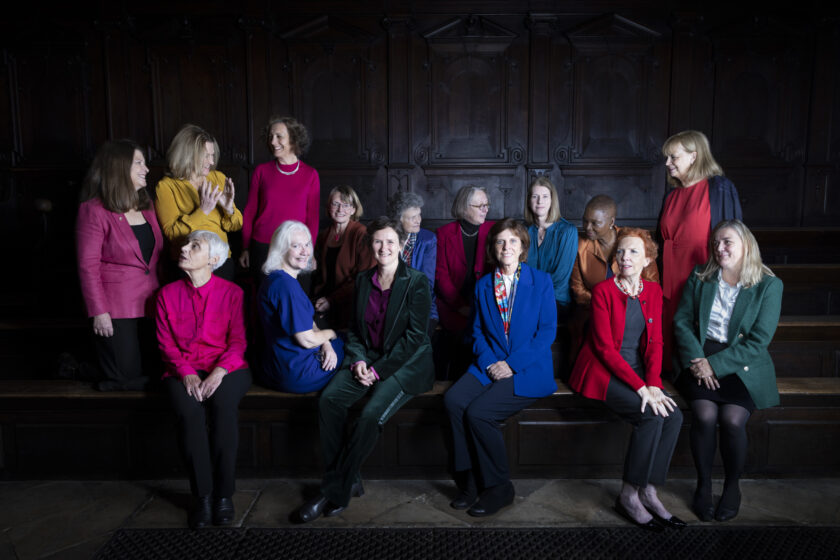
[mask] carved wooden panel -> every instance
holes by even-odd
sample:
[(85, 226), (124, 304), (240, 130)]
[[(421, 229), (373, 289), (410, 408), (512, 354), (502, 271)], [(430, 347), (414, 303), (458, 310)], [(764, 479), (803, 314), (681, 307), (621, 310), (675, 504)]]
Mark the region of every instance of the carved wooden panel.
[(657, 182), (663, 168), (655, 165), (652, 169), (628, 168), (616, 168), (607, 170), (599, 168), (570, 168), (564, 171), (561, 181), (556, 183), (561, 204), (561, 213), (578, 226), (586, 204), (594, 195), (605, 194), (613, 198), (617, 205), (617, 214), (616, 223), (620, 225), (645, 225), (655, 222), (659, 213), (663, 196), (662, 186), (651, 186)]
[(386, 103), (387, 75), (384, 43), (368, 32), (332, 17), (324, 16), (283, 34), (283, 38), (288, 42), (288, 64), (291, 70), (293, 110), (297, 118), (308, 127), (312, 141), (309, 157), (314, 163), (324, 165), (342, 165), (377, 166), (384, 163), (387, 153)]
[(16, 164), (21, 165), (77, 165), (90, 157), (91, 133), (89, 74), (91, 70), (87, 63), (86, 52), (83, 46), (69, 45), (54, 49), (46, 48), (23, 49), (12, 52), (7, 60), (10, 67), (13, 106), (17, 112), (14, 119), (18, 124), (16, 153)]
[(666, 125), (664, 109), (667, 97), (660, 92), (666, 90), (669, 78), (667, 49), (658, 32), (618, 16), (606, 16), (580, 26), (569, 34), (573, 48), (574, 80), (574, 112), (572, 145), (567, 147), (567, 154), (561, 148), (557, 155), (558, 163), (616, 164), (623, 163), (651, 164), (661, 159), (659, 151)]
[(746, 168), (730, 166), (724, 168), (728, 177), (732, 180), (736, 187), (741, 201), (745, 222), (748, 226), (791, 225), (798, 223), (802, 211), (801, 168), (780, 166), (767, 168), (747, 167)]
[(430, 71), (430, 144), (426, 151), (429, 165), (523, 162), (525, 154), (523, 146), (510, 146), (506, 119), (510, 94), (508, 84), (519, 80), (521, 68), (518, 61), (508, 55), (509, 48), (516, 37), (515, 33), (484, 17), (455, 18), (423, 35), (427, 42)]

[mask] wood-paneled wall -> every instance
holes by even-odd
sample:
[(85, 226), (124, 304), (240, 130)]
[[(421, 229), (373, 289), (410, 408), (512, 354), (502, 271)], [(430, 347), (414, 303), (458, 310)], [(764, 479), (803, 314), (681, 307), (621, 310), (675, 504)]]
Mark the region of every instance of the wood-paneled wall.
[[(669, 134), (692, 127), (708, 133), (715, 154), (741, 193), (746, 222), (754, 226), (815, 226), (840, 224), (840, 20), (821, 12), (819, 1), (793, 7), (782, 17), (747, 10), (720, 12), (658, 0), (573, 2), (491, 0), (342, 2), (325, 0), (301, 2), (98, 2), (57, 15), (32, 3), (0, 25), (3, 38), (0, 66), (0, 208), (6, 257), (20, 273), (2, 275), (2, 308), (26, 310), (62, 305), (39, 295), (61, 283), (72, 294), (76, 280), (72, 236), (80, 180), (99, 143), (108, 138), (132, 137), (147, 149), (153, 184), (164, 173), (167, 143), (183, 123), (196, 122), (218, 137), (222, 170), (236, 181), (238, 206), (245, 204), (250, 170), (269, 157), (260, 132), (270, 114), (291, 114), (307, 125), (314, 140), (305, 159), (320, 171), (323, 195), (332, 184), (348, 183), (358, 190), (370, 217), (384, 212), (388, 196), (401, 189), (424, 195), (426, 225), (433, 228), (447, 220), (454, 192), (467, 183), (487, 186), (492, 206), (489, 217), (522, 216), (525, 188), (536, 175), (548, 175), (559, 189), (563, 215), (576, 224), (589, 197), (604, 192), (617, 199), (621, 223), (654, 226), (667, 184), (660, 147)], [(69, 314), (78, 312), (78, 296), (63, 300)]]

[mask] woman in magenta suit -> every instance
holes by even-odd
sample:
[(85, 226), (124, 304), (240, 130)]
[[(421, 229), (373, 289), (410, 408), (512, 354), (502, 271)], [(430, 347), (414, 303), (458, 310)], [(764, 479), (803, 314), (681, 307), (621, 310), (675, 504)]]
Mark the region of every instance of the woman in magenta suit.
[(641, 280), (642, 270), (656, 258), (657, 248), (648, 231), (637, 228), (622, 228), (617, 235), (614, 257), (618, 265), (618, 275), (596, 284), (592, 290), (591, 305), (591, 327), (571, 374), (570, 386), (585, 397), (602, 401), (614, 412), (634, 427), (625, 458), (622, 490), (615, 502), (615, 510), (631, 522), (647, 530), (662, 531), (665, 527), (682, 528), (686, 524), (667, 510), (657, 496), (656, 487), (664, 483), (682, 423), (682, 414), (668, 394), (664, 391), (661, 379), (662, 353), (662, 292), (658, 283)]
[[(163, 237), (149, 196), (145, 188), (148, 170), (141, 148), (129, 139), (105, 143), (98, 151), (85, 179), (76, 227), (76, 238), (80, 283), (88, 315), (92, 318), (96, 352), (104, 378), (98, 385), (99, 390), (137, 390), (145, 388), (150, 376), (143, 366), (143, 358), (154, 353), (154, 328), (150, 320), (155, 292), (159, 285), (158, 264), (163, 244)], [(148, 346), (140, 341), (148, 339)]]
[[(437, 255), (435, 275), (435, 292), (440, 326), (443, 331), (436, 348), (436, 367), (439, 377), (456, 379), (465, 371), (469, 361), (471, 343), (468, 339), (468, 329), (472, 311), (473, 293), (477, 280), (493, 268), (485, 260), (485, 241), (494, 222), (485, 222), (490, 207), (489, 200), (483, 187), (468, 185), (461, 188), (456, 195), (451, 211), (456, 220), (437, 229)], [(455, 359), (454, 363), (447, 363), (451, 359)]]

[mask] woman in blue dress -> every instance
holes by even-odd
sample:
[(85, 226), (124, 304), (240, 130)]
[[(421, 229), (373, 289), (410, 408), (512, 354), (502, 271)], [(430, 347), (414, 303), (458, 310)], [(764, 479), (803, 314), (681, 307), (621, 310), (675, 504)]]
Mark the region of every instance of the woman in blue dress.
[(297, 279), (299, 274), (310, 272), (313, 267), (313, 252), (311, 236), (306, 225), (298, 221), (287, 220), (273, 234), (263, 272), (267, 276), (258, 293), (258, 311), (265, 335), (265, 349), (263, 356), (261, 382), (268, 387), (285, 392), (300, 393), (319, 391), (329, 382), (344, 357), (343, 342), (332, 329), (319, 330), (313, 320), (315, 312), (312, 304)]

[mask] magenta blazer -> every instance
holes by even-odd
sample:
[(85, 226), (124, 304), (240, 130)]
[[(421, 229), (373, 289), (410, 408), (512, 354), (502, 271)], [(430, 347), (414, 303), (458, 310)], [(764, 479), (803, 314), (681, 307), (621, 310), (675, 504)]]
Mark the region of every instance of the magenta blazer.
[[(470, 319), (458, 313), (458, 309), (464, 306), (472, 307), (473, 297), (462, 298), (461, 289), (467, 277), (467, 264), (459, 221), (455, 221), (437, 228), (437, 251), (435, 281), (435, 294), (441, 325), (444, 329), (455, 332), (465, 329), (470, 323)], [(490, 229), (495, 222), (486, 221), (479, 227), (474, 268), (472, 272), (476, 281), (494, 268), (486, 263), (485, 244)]]
[(76, 228), (76, 244), (81, 288), (89, 318), (108, 312), (112, 319), (147, 317), (152, 317), (154, 310), (154, 296), (159, 284), (159, 259), (163, 246), (163, 238), (153, 206), (141, 212), (154, 232), (155, 245), (149, 265), (143, 260), (139, 244), (124, 215), (105, 209), (99, 199), (91, 199), (80, 204)]

